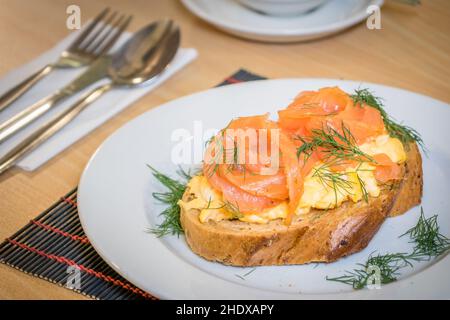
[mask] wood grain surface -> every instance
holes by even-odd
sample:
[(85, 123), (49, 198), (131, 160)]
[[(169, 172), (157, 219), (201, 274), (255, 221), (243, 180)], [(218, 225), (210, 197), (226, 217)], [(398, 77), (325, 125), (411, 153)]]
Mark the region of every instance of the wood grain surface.
[[(81, 7), (82, 20), (86, 21), (107, 6), (135, 16), (129, 30), (134, 31), (152, 20), (163, 17), (171, 17), (181, 25), (183, 47), (195, 47), (199, 53), (197, 60), (178, 73), (163, 85), (144, 97), (34, 172), (25, 172), (15, 168), (0, 177), (0, 240), (9, 236), (64, 194), (76, 186), (85, 165), (98, 146), (113, 132), (125, 123), (157, 105), (190, 93), (210, 88), (241, 67), (271, 78), (298, 77), (320, 77), (357, 80), (379, 83), (412, 90), (450, 103), (450, 0), (422, 0), (422, 6), (412, 7), (396, 3), (392, 0), (387, 0), (382, 10), (382, 30), (368, 30), (363, 23), (338, 35), (312, 42), (296, 44), (266, 44), (239, 39), (221, 32), (193, 16), (176, 0), (99, 0), (95, 1), (77, 0), (76, 4)], [(71, 0), (0, 0), (0, 76), (29, 61), (50, 48), (70, 32), (66, 27), (66, 7), (75, 2)], [(0, 264), (0, 299), (82, 299), (81, 295), (22, 273)]]

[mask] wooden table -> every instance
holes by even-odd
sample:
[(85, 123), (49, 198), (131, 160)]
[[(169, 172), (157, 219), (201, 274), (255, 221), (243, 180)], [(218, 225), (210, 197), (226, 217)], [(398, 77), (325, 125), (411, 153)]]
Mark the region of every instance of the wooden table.
[[(61, 196), (76, 186), (85, 165), (98, 146), (120, 126), (144, 112), (162, 103), (212, 86), (241, 67), (271, 78), (290, 77), (320, 77), (361, 80), (399, 87), (428, 95), (450, 103), (450, 0), (422, 0), (423, 4), (417, 7), (401, 5), (388, 0), (382, 11), (382, 30), (368, 30), (363, 23), (337, 36), (313, 42), (285, 45), (265, 44), (242, 40), (223, 33), (194, 17), (176, 0), (91, 1), (78, 0), (84, 21), (90, 18), (107, 6), (134, 15), (131, 32), (152, 20), (166, 16), (174, 18), (181, 26), (183, 47), (195, 47), (199, 52), (198, 59), (161, 86), (51, 160), (35, 172), (24, 172), (18, 169), (13, 169), (0, 178), (0, 239), (4, 239), (45, 209)], [(0, 0), (0, 76), (30, 60), (51, 47), (70, 32), (65, 26), (67, 5), (74, 3), (70, 0)], [(24, 274), (0, 264), (0, 299), (82, 299), (81, 295)]]

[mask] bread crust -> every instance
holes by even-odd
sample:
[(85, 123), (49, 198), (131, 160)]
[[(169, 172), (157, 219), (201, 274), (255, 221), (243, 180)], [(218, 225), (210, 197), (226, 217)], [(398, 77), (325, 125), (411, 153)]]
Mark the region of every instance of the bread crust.
[[(253, 266), (303, 264), (314, 262), (332, 262), (346, 256), (364, 249), (387, 217), (401, 214), (421, 202), (423, 181), (422, 174), (422, 162), (420, 152), (414, 142), (407, 152), (407, 160), (403, 166), (403, 179), (395, 183), (384, 186), (380, 196), (376, 198), (370, 198), (368, 203), (361, 201), (354, 203), (347, 201), (337, 208), (328, 211), (320, 210), (313, 210), (305, 216), (297, 217), (288, 227), (280, 220), (275, 220), (263, 225), (253, 224), (234, 220), (228, 221), (201, 223), (198, 218), (199, 210), (193, 209), (186, 211), (181, 209), (180, 220), (185, 233), (185, 238), (192, 251), (208, 260), (235, 266)], [(189, 200), (192, 196), (187, 189), (183, 197), (185, 201)]]

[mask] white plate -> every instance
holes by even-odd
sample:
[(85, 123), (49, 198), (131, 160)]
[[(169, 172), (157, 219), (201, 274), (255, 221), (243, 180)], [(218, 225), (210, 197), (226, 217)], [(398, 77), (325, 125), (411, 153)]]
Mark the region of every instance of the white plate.
[(313, 11), (305, 14), (293, 17), (281, 17), (265, 15), (251, 10), (232, 0), (181, 0), (185, 7), (198, 17), (222, 30), (237, 36), (254, 40), (274, 42), (297, 42), (320, 38), (339, 32), (356, 24), (366, 19), (368, 15), (366, 11), (369, 5), (377, 5), (381, 7), (384, 1), (382, 0), (331, 0)]
[(170, 157), (172, 147), (171, 134), (177, 128), (193, 129), (194, 121), (201, 120), (208, 128), (223, 128), (232, 117), (270, 112), (276, 116), (276, 110), (283, 108), (300, 90), (313, 90), (321, 87), (337, 85), (349, 93), (360, 86), (368, 87), (385, 100), (389, 114), (420, 131), (429, 150), (428, 157), (424, 157), (424, 190), (423, 205), (427, 216), (438, 213), (442, 234), (450, 235), (450, 171), (449, 167), (450, 151), (449, 105), (425, 96), (380, 85), (328, 79), (283, 79), (257, 81), (212, 89), (172, 101), (152, 110), (129, 122), (105, 141), (91, 159), (81, 178), (78, 197), (80, 218), (85, 231), (96, 250), (116, 271), (139, 287), (161, 298), (183, 299), (271, 298), (278, 299), (323, 298), (450, 298), (450, 256), (437, 261), (419, 263), (412, 269), (406, 268), (398, 281), (384, 286), (379, 290), (367, 290), (353, 291), (349, 286), (324, 280), (326, 276), (338, 276), (345, 270), (351, 270), (356, 263), (365, 261), (371, 252), (378, 250), (382, 252), (403, 252), (411, 249), (407, 239), (397, 237), (416, 223), (420, 209), (416, 207), (406, 214), (386, 221), (365, 250), (331, 264), (272, 267), (259, 267), (243, 280), (238, 277), (252, 269), (232, 267), (206, 261), (191, 252), (182, 237), (168, 237), (159, 239), (145, 231), (146, 227), (155, 225), (162, 220), (157, 215), (163, 208), (152, 199), (151, 192), (163, 190), (152, 176), (145, 164), (150, 164), (162, 171), (173, 175), (177, 167), (171, 164)]

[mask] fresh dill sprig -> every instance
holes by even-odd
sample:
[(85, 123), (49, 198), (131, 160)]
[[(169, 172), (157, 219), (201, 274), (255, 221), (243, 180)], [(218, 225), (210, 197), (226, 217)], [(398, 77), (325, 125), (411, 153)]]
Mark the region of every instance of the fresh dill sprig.
[(224, 152), (223, 141), (222, 131), (221, 131), (218, 136), (213, 136), (207, 141), (207, 145), (211, 145), (212, 141), (213, 143), (214, 141), (215, 145), (214, 151), (216, 151), (212, 160), (211, 163), (206, 163), (205, 166), (205, 173), (210, 177), (214, 175), (218, 169), (220, 164), (223, 160), (224, 156)]
[(353, 187), (353, 183), (347, 179), (346, 173), (342, 173), (331, 170), (328, 164), (324, 164), (316, 168), (313, 168), (313, 173), (312, 177), (317, 177), (321, 183), (325, 188), (330, 188), (333, 190), (335, 197), (335, 202), (337, 206), (338, 193), (342, 195), (351, 194)]
[(245, 215), (239, 210), (239, 208), (237, 204), (235, 205), (228, 201), (224, 201), (223, 204), (217, 207), (211, 207), (212, 200), (210, 197), (206, 206), (203, 210), (211, 210), (224, 209), (228, 211), (228, 212), (232, 214), (232, 216), (231, 220), (236, 220), (241, 218)]
[(234, 219), (234, 220), (242, 218), (244, 215), (240, 210), (238, 204), (234, 204), (228, 201), (225, 201), (224, 204), (225, 209), (232, 214), (232, 219)]
[(242, 280), (246, 280), (247, 275), (248, 276), (256, 270), (256, 268), (252, 268), (251, 270), (242, 275), (236, 274), (234, 275), (237, 277), (241, 279)]
[(371, 254), (365, 263), (361, 264), (356, 264), (360, 267), (351, 271), (346, 271), (343, 276), (335, 277), (326, 277), (326, 280), (338, 282), (350, 285), (355, 289), (361, 289), (367, 286), (375, 274), (375, 268), (379, 269), (379, 278), (380, 284), (386, 284), (397, 280), (401, 269), (405, 267), (413, 267), (413, 262), (417, 262), (429, 260), (434, 257), (440, 256), (448, 252), (450, 248), (450, 239), (439, 233), (439, 226), (437, 222), (437, 214), (429, 218), (425, 218), (423, 208), (421, 208), (421, 214), (416, 225), (404, 233), (400, 237), (407, 235), (410, 237), (410, 242), (415, 245), (412, 253), (392, 253), (375, 255)]
[[(207, 141), (207, 145), (210, 145), (214, 141), (215, 145), (214, 149), (215, 153), (211, 163), (207, 163), (205, 166), (205, 171), (209, 178), (216, 173), (219, 168), (220, 164), (225, 164), (227, 172), (231, 172), (236, 169), (241, 171), (244, 175), (244, 180), (247, 173), (245, 165), (241, 163), (241, 151), (238, 142), (233, 139), (233, 147), (225, 147), (224, 141), (226, 138), (226, 128), (221, 130), (217, 136), (213, 136)], [(251, 175), (255, 173), (250, 172)]]
[(357, 172), (356, 174), (360, 187), (363, 199), (367, 204), (369, 199), (369, 194), (366, 188), (365, 182), (361, 178)]
[(236, 141), (233, 141), (233, 147), (229, 148), (225, 148), (224, 141), (226, 137), (226, 131), (227, 127), (219, 131), (217, 135), (213, 136), (206, 142), (205, 146), (211, 145), (214, 141), (214, 155), (211, 163), (207, 163), (205, 170), (208, 176), (212, 176), (218, 169), (220, 164), (227, 164), (227, 170), (230, 171), (234, 169), (238, 165), (239, 157), (239, 149)]
[(438, 256), (444, 253), (450, 249), (450, 239), (439, 233), (439, 226), (437, 220), (438, 215), (434, 215), (426, 219), (422, 207), (421, 209), (421, 214), (417, 223), (414, 227), (410, 229), (400, 236), (401, 237), (408, 235), (411, 240), (410, 242), (415, 244), (414, 250), (414, 254), (418, 256), (422, 255), (425, 257), (430, 258), (434, 256)]
[(342, 133), (335, 129), (329, 126), (326, 126), (321, 129), (313, 129), (311, 133), (311, 137), (303, 137), (297, 136), (296, 139), (302, 141), (303, 143), (297, 150), (297, 155), (299, 158), (301, 154), (305, 154), (305, 161), (311, 156), (312, 152), (320, 148), (321, 153), (325, 155), (325, 159), (334, 161), (338, 160), (342, 161), (347, 160), (374, 162), (374, 159), (369, 155), (365, 153), (359, 148), (353, 135), (348, 127), (347, 128), (342, 121), (341, 126)]
[(373, 255), (372, 253), (364, 264), (357, 264), (360, 268), (345, 272), (345, 274), (341, 276), (332, 278), (326, 276), (326, 280), (331, 281), (340, 282), (351, 286), (355, 289), (361, 289), (367, 286), (368, 282), (373, 275), (375, 271), (370, 272), (374, 267), (379, 268), (380, 284), (386, 284), (396, 280), (400, 269), (411, 264), (405, 257), (403, 253), (397, 253), (395, 254)]
[(173, 179), (168, 176), (163, 174), (147, 164), (151, 171), (153, 176), (165, 187), (169, 190), (166, 192), (153, 192), (152, 195), (155, 199), (164, 204), (168, 205), (166, 209), (159, 214), (164, 217), (163, 222), (155, 227), (148, 230), (159, 238), (167, 235), (175, 235), (179, 236), (183, 231), (180, 221), (180, 208), (177, 202), (182, 199), (182, 197), (186, 189), (186, 182), (193, 177), (190, 172), (186, 172), (181, 168), (176, 172), (186, 181), (182, 182)]
[(383, 121), (386, 128), (388, 132), (391, 137), (396, 138), (400, 140), (407, 150), (409, 150), (409, 144), (413, 142), (417, 143), (421, 146), (422, 150), (425, 150), (424, 143), (419, 133), (414, 129), (408, 126), (398, 123), (388, 115), (384, 108), (383, 100), (379, 97), (376, 97), (369, 89), (365, 88), (366, 89), (356, 89), (354, 94), (350, 96), (352, 97), (355, 106), (363, 107), (365, 104), (376, 109), (380, 112)]
[(331, 167), (344, 164), (349, 161), (359, 161), (359, 164), (355, 170), (360, 185), (364, 200), (368, 202), (368, 194), (363, 181), (358, 173), (363, 162), (376, 162), (371, 156), (363, 152), (358, 146), (354, 137), (349, 128), (348, 129), (342, 121), (341, 126), (342, 133), (335, 129), (329, 126), (324, 127), (321, 129), (313, 129), (310, 137), (305, 137), (297, 136), (296, 139), (301, 141), (302, 145), (297, 150), (297, 157), (300, 157), (303, 153), (305, 162), (309, 159), (313, 152), (320, 148), (320, 152), (324, 155), (324, 164), (314, 169), (313, 177), (317, 177), (324, 186), (333, 189), (336, 203), (337, 203), (338, 193), (343, 194), (350, 194), (354, 183), (347, 179), (347, 173), (334, 172)]

